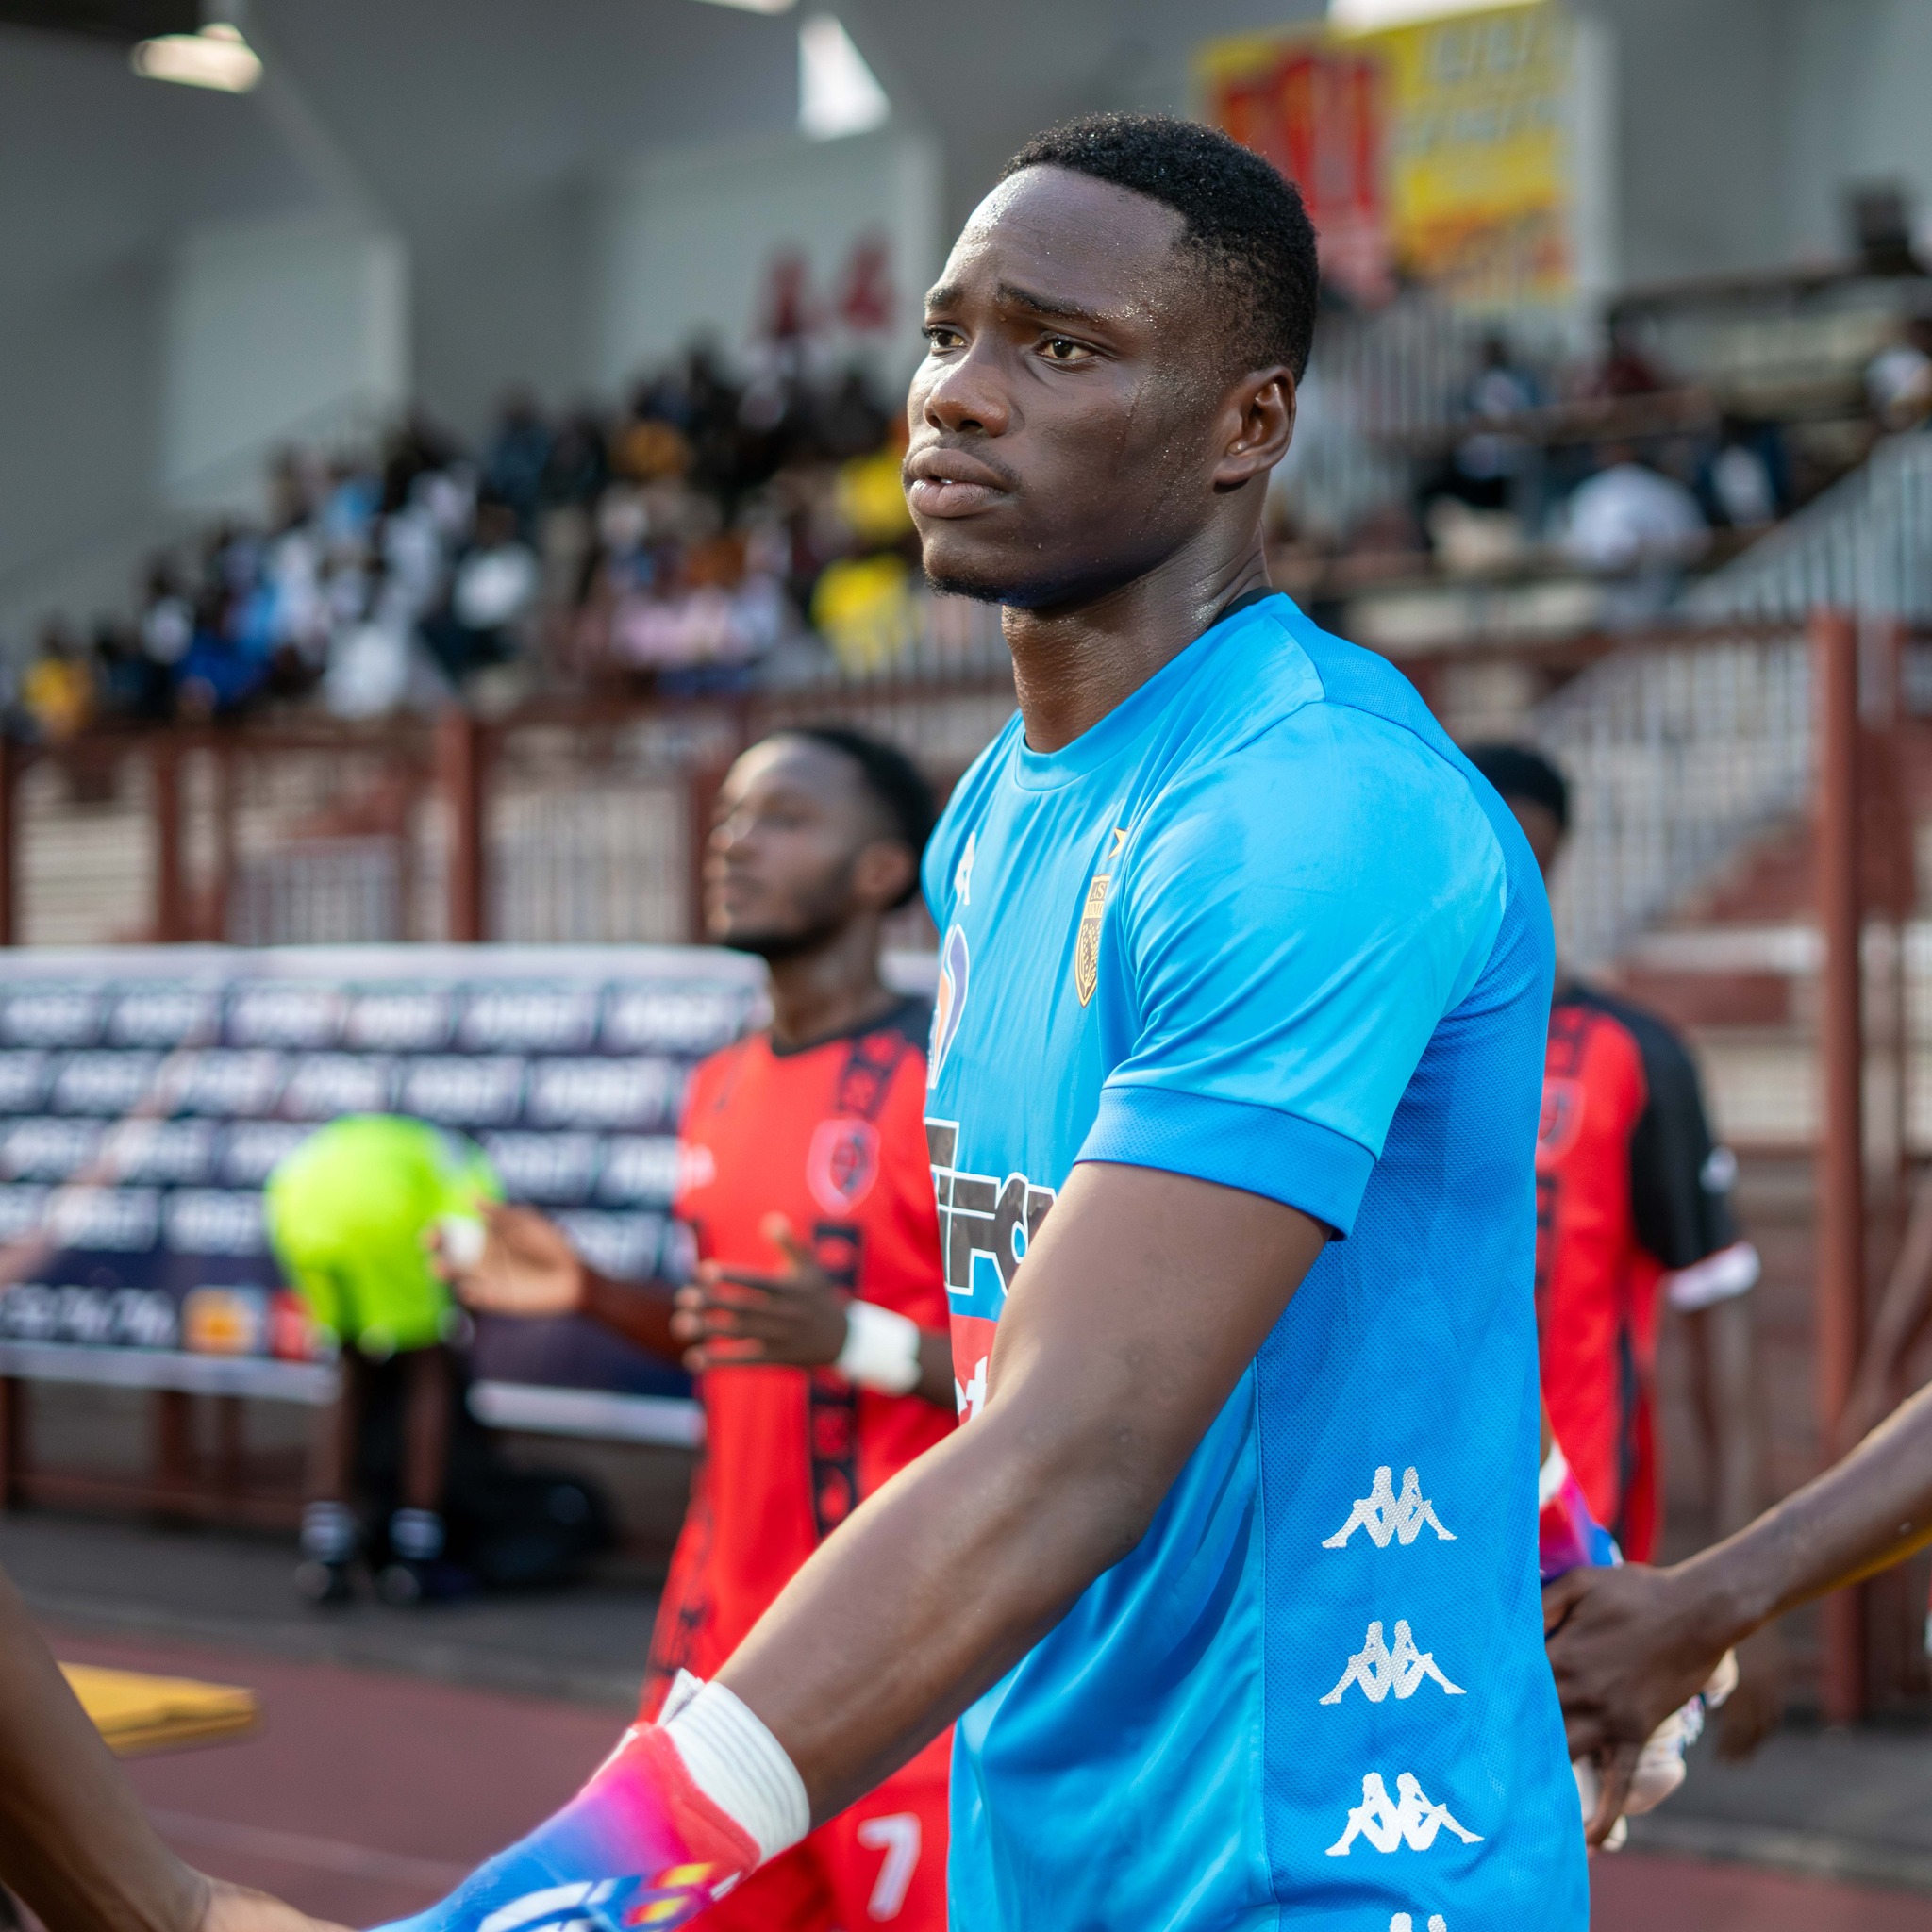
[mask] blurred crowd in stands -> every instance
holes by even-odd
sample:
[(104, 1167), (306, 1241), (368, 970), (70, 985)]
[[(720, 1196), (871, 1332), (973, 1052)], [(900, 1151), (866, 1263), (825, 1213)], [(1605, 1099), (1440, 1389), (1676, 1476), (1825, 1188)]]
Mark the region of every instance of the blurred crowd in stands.
[(741, 386), (701, 349), (639, 384), (621, 412), (547, 415), (527, 392), (508, 397), (492, 432), (474, 454), (420, 415), (399, 425), (368, 458), (286, 451), (274, 465), (265, 524), (225, 523), (152, 562), (137, 609), (83, 638), (63, 622), (49, 623), (18, 685), (19, 707), (37, 736), (55, 742), (104, 719), (207, 721), (295, 701), (349, 720), (437, 707), (455, 691), (514, 696), (541, 685), (648, 677), (666, 690), (715, 690), (837, 661), (858, 671), (891, 658), (919, 622), (914, 555), (898, 475), (904, 429), (856, 370), (823, 384), (775, 375)]
[[(484, 705), (535, 690), (645, 682), (668, 692), (713, 691), (888, 666), (926, 625), (926, 605), (899, 477), (905, 425), (858, 372), (815, 381), (777, 369), (741, 382), (703, 349), (638, 383), (621, 410), (547, 413), (529, 393), (509, 395), (481, 449), (471, 452), (424, 418), (409, 419), (366, 458), (290, 451), (275, 461), (262, 524), (225, 523), (153, 561), (136, 609), (87, 635), (50, 622), (15, 683), (15, 716), (43, 741), (58, 742), (102, 720), (223, 719), (285, 702), (356, 720), (437, 707), (458, 691)], [(1361, 373), (1327, 336), (1303, 391), (1296, 441), (1271, 491), (1277, 582), (1314, 602), (1383, 574), (1463, 576), (1559, 572), (1617, 578), (1632, 621), (1656, 614), (1700, 561), (1717, 561), (1798, 506), (1883, 436), (1932, 419), (1932, 306), (1904, 309), (1889, 339), (1841, 390), (1857, 421), (1827, 427), (1740, 409), (1663, 362), (1640, 329), (1613, 317), (1601, 354), (1583, 365), (1528, 354), (1501, 330), (1474, 338), (1458, 391), (1416, 431), (1364, 427)]]
[[(1498, 576), (1570, 573), (1624, 580), (1618, 607), (1629, 618), (1652, 617), (1680, 589), (1689, 569), (1722, 562), (1856, 465), (1881, 437), (1922, 427), (1932, 416), (1932, 284), (1915, 271), (1898, 312), (1862, 364), (1782, 384), (1737, 379), (1738, 372), (1674, 368), (1654, 314), (1612, 315), (1600, 353), (1581, 359), (1545, 342), (1541, 352), (1499, 328), (1481, 334), (1446, 415), (1416, 410), (1418, 421), (1365, 426), (1390, 382), (1372, 358), (1358, 358), (1348, 387), (1335, 385), (1319, 357), (1304, 388), (1295, 443), (1274, 483), (1274, 525), (1281, 578), (1313, 580), (1340, 558), (1356, 588), (1377, 575)], [(1759, 337), (1805, 332), (1781, 318)], [(1748, 332), (1732, 315), (1734, 341)]]

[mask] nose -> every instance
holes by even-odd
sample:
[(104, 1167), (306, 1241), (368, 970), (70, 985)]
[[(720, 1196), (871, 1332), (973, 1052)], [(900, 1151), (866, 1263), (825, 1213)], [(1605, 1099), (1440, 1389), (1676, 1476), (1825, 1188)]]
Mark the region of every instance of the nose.
[(920, 416), (926, 425), (946, 433), (978, 432), (993, 438), (1006, 434), (1010, 426), (1012, 412), (1007, 388), (995, 365), (995, 358), (978, 342), (955, 358), (927, 365), (931, 373), (920, 400)]
[(720, 816), (714, 821), (706, 841), (707, 855), (720, 861), (726, 861), (748, 841), (753, 825), (749, 815), (741, 810), (735, 810)]

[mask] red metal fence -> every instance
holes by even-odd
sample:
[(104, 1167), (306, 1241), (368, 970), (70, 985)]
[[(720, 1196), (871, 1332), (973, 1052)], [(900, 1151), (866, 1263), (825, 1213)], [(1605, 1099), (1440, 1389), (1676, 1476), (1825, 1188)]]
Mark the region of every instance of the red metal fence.
[[(1932, 1149), (1932, 945), (1916, 925), (1915, 828), (1932, 814), (1932, 732), (1905, 701), (1910, 638), (1823, 613), (1808, 627), (1758, 624), (1445, 655), (1404, 665), (1454, 733), (1537, 735), (1571, 765), (1579, 790), (1576, 848), (1557, 892), (1559, 931), (1594, 970), (1623, 974), (1691, 1028), (1711, 1067), (1721, 1113), (1736, 1108), (1747, 1175), (1783, 1174), (1807, 1189), (1767, 1250), (1759, 1340), (1765, 1501), (1828, 1458), (1864, 1344), (1872, 1280), (1899, 1244), (1910, 1173)], [(779, 724), (816, 719), (858, 723), (906, 743), (947, 787), (1011, 711), (1010, 669), (980, 650), (891, 678), (684, 702), (543, 701), (491, 720), (462, 714), (366, 729), (282, 724), (89, 738), (58, 749), (0, 748), (0, 942), (38, 944), (145, 939), (257, 943), (497, 940), (528, 943), (681, 941), (697, 935), (697, 872), (711, 791), (737, 750)], [(1815, 1665), (1823, 1707), (1838, 1718), (1925, 1688), (1923, 1662), (1902, 1631), (1923, 1612), (1892, 1590), (1844, 1594), (1825, 1609)], [(1644, 974), (1657, 919), (1669, 915), (1674, 968)], [(1769, 1067), (1785, 1110), (1771, 1128), (1750, 1111)], [(1735, 962), (1753, 944), (1784, 961), (1769, 970)], [(1755, 1046), (1738, 1021), (1771, 999)], [(1717, 965), (1682, 968), (1702, 944)], [(1645, 921), (1653, 937), (1616, 956)], [(1905, 1387), (1912, 1364), (1882, 1365)]]

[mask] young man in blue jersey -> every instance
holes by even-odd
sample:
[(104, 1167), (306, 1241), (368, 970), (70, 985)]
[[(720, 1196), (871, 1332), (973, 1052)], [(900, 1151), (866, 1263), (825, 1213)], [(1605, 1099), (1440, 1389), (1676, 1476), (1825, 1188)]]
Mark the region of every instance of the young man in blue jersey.
[(678, 1924), (957, 1720), (951, 1918), (973, 1932), (1304, 1927), (1347, 1932), (1583, 1931), (1588, 1900), (1576, 1800), (1542, 1641), (1537, 1567), (1534, 1156), (1553, 947), (1538, 870), (1512, 817), (1385, 662), (1325, 636), (1267, 585), (1260, 525), (1266, 475), (1287, 449), (1316, 305), (1314, 238), (1292, 189), (1216, 132), (1159, 117), (1098, 117), (1030, 142), (971, 219), (927, 303), (928, 353), (909, 394), (908, 497), (936, 585), (1003, 604), (1021, 710), (958, 788), (925, 861), (926, 894), (942, 940), (926, 1113), (967, 1425), (900, 1474), (824, 1542), (708, 1686), (684, 1681), (565, 1811), (484, 1870), (425, 1924)]

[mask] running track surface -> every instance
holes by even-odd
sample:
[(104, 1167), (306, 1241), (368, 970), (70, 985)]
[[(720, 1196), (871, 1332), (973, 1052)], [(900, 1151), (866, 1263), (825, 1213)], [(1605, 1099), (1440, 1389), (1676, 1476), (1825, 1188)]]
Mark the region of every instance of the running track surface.
[[(60, 1657), (246, 1685), (263, 1697), (265, 1724), (245, 1740), (130, 1761), (129, 1772), (165, 1835), (187, 1858), (213, 1874), (276, 1892), (310, 1912), (350, 1926), (369, 1926), (425, 1906), (486, 1854), (511, 1840), (568, 1796), (601, 1758), (622, 1727), (622, 1715), (575, 1705), (520, 1698), (408, 1676), (269, 1660), (183, 1644), (113, 1641), (50, 1631)], [(1627, 1855), (1596, 1862), (1594, 1932), (1924, 1932), (1932, 1923), (1932, 1899), (1811, 1881), (1741, 1867)]]

